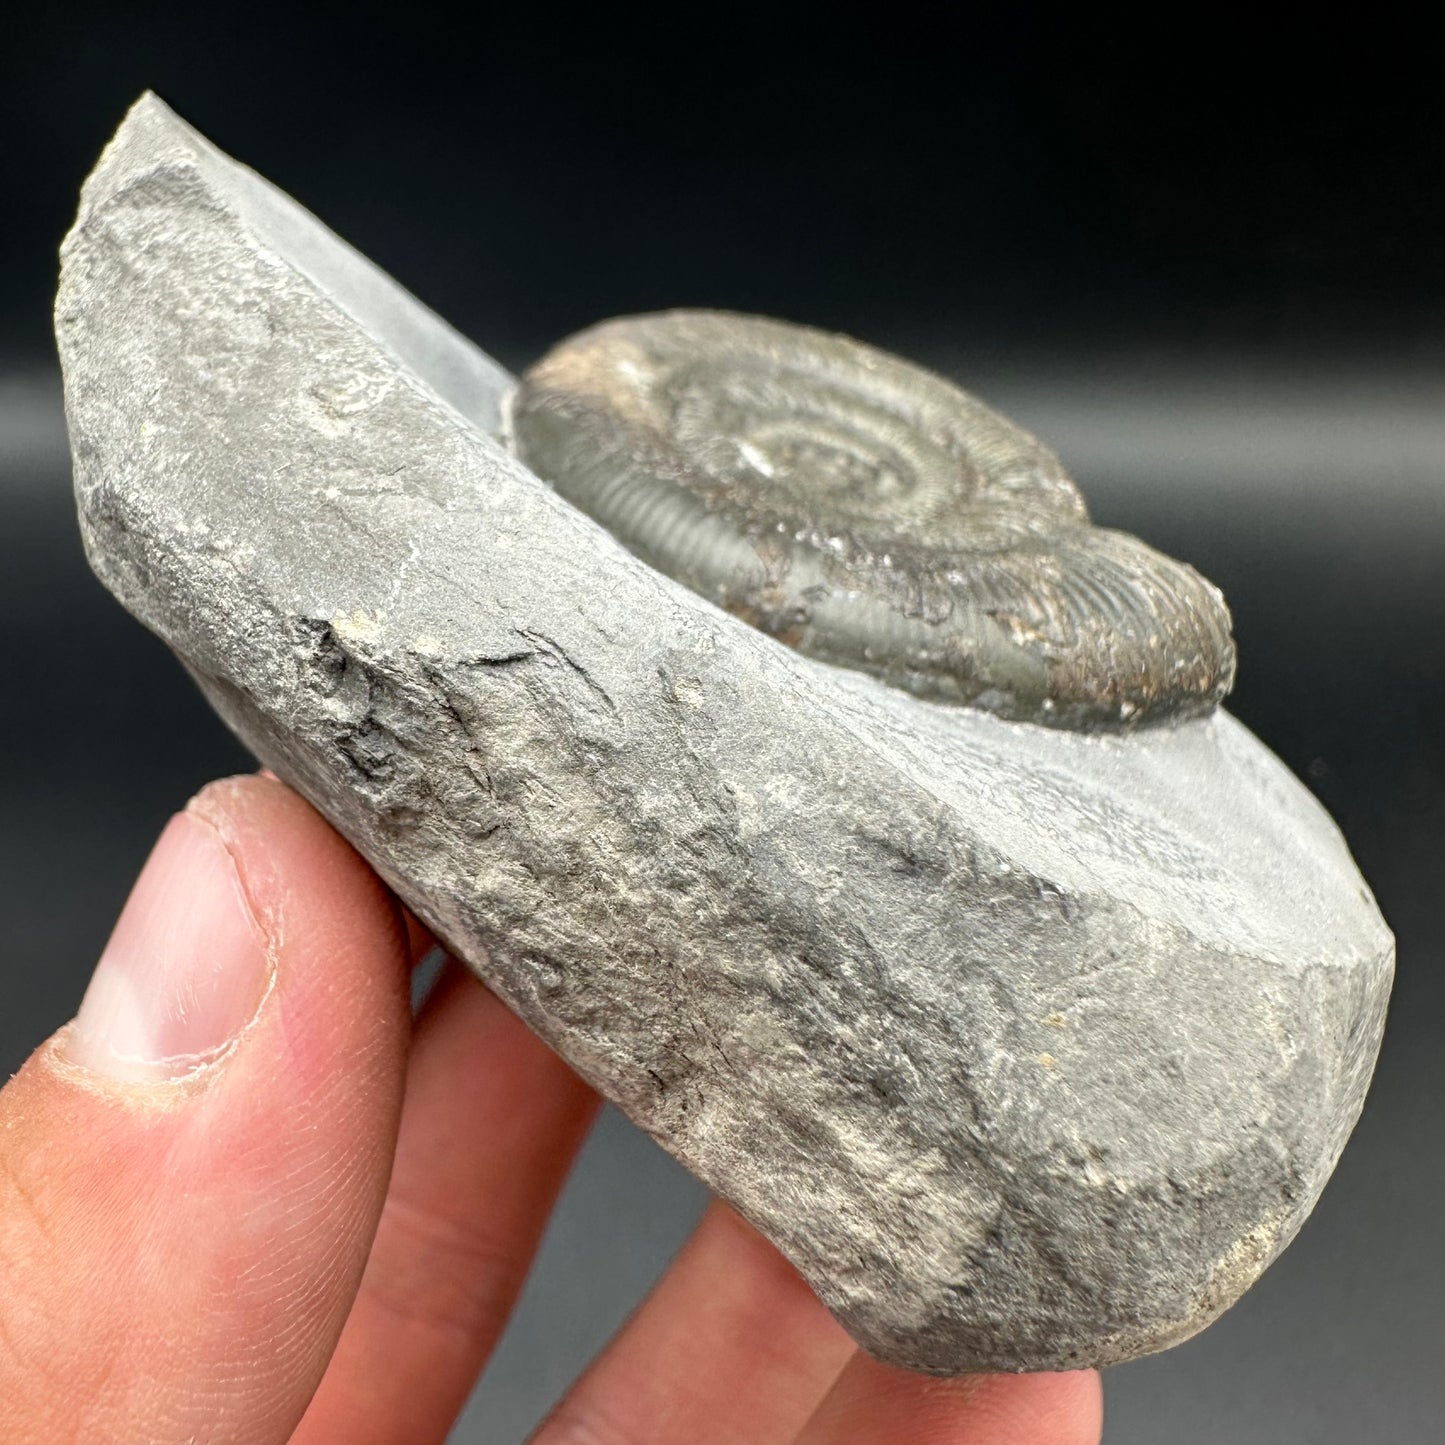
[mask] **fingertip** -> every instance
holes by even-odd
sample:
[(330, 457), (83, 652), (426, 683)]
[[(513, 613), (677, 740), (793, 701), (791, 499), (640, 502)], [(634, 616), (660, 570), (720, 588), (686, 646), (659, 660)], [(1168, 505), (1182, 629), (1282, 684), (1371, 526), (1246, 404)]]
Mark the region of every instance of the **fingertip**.
[(1059, 1373), (969, 1375), (952, 1378), (934, 1378), (887, 1366), (860, 1353), (852, 1360), (800, 1438), (797, 1445), (859, 1445), (879, 1439), (906, 1439), (917, 1445), (1099, 1445), (1102, 1433), (1102, 1394), (1098, 1372), (1090, 1370)]
[(223, 830), (264, 819), (271, 822), (289, 815), (301, 816), (303, 810), (319, 819), (319, 815), (296, 793), (268, 770), (250, 774), (239, 774), (212, 780), (200, 788), (186, 803), (185, 810), (204, 817)]
[[(993, 1433), (982, 1432), (982, 1438), (1003, 1445), (1100, 1445), (1103, 1421), (1101, 1377), (1094, 1369), (1068, 1372), (973, 1377), (976, 1383), (974, 1398), (979, 1417)], [(973, 1440), (973, 1434), (959, 1433), (957, 1440)]]

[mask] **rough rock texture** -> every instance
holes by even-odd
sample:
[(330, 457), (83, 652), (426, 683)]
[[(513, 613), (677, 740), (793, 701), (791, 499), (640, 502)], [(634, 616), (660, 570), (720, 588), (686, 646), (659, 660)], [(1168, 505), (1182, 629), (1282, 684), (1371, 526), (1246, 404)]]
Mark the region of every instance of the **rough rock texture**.
[(147, 98), (132, 113), (86, 187), (57, 306), (82, 525), (93, 566), (123, 603), (174, 647), (237, 734), (330, 817), (420, 915), (582, 1073), (776, 1241), (860, 1341), (883, 1359), (930, 1371), (1051, 1368), (1122, 1360), (1184, 1339), (1231, 1303), (1290, 1239), (1319, 1193), (1359, 1111), (1381, 1035), (1393, 944), (1332, 823), (1275, 758), (1225, 713), (1132, 736), (1080, 736), (926, 702), (793, 653), (651, 570), (532, 476), (492, 439), (504, 373), (303, 212)]

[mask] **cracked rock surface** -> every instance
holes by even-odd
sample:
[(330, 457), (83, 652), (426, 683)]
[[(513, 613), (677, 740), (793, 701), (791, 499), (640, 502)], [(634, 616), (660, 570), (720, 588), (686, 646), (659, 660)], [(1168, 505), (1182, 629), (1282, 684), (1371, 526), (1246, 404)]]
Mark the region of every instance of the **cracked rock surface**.
[(889, 1362), (938, 1373), (1109, 1364), (1183, 1340), (1229, 1306), (1291, 1238), (1322, 1189), (1361, 1107), (1383, 1028), (1394, 945), (1334, 826), (1302, 786), (1225, 712), (1128, 736), (1071, 734), (930, 703), (792, 653), (647, 567), (533, 476), (494, 439), (507, 374), (314, 220), (147, 97), (134, 109), (90, 180), (66, 252), (57, 313), (83, 535), (95, 570), (120, 600), (175, 649), (221, 715), (259, 757), (323, 811), (430, 927), (579, 1071), (776, 1242), (865, 1348)]

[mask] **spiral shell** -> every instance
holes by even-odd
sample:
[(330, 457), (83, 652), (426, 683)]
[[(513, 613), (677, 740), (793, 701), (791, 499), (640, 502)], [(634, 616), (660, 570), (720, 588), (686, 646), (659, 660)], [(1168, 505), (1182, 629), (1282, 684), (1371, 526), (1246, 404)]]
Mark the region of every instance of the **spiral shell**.
[(1130, 726), (1206, 712), (1228, 692), (1235, 668), (1229, 615), (1220, 592), (1197, 573), (1126, 534), (1094, 527), (1076, 487), (1052, 452), (1027, 433), (940, 376), (850, 339), (775, 321), (716, 312), (680, 311), (603, 322), (561, 343), (524, 375), (509, 408), (513, 445), (528, 465), (644, 560), (787, 644), (831, 663), (865, 671), (923, 697), (989, 709), (1011, 719), (1078, 728)]

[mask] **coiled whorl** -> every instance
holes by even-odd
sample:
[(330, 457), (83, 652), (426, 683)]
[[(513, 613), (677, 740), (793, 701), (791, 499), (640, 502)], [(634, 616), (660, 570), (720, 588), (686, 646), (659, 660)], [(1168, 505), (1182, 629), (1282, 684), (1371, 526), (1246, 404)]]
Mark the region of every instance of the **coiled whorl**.
[(847, 338), (770, 320), (715, 312), (679, 311), (605, 322), (564, 341), (525, 374), (512, 400), (509, 423), (516, 452), (531, 468), (653, 566), (802, 652), (868, 673), (927, 698), (981, 707), (1013, 719), (1073, 728), (1128, 727), (1198, 714), (1214, 708), (1231, 687), (1235, 662), (1229, 615), (1221, 593), (1198, 573), (1126, 534), (1092, 526), (1077, 488), (1052, 452), (1025, 431), (940, 376)]

